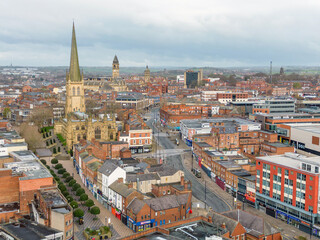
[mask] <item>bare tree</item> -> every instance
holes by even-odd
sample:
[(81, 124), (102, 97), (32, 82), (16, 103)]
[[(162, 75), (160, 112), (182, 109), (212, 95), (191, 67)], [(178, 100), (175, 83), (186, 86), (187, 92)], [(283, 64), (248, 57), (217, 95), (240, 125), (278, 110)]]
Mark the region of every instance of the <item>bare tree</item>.
[(33, 151), (38, 148), (40, 148), (44, 147), (44, 143), (42, 140), (42, 135), (39, 133), (38, 128), (38, 127), (29, 123), (22, 123), (19, 128), (19, 133), (25, 140), (28, 145), (29, 149)]
[(42, 107), (41, 107), (33, 110), (30, 117), (30, 122), (32, 122), (39, 128), (40, 128), (46, 125), (49, 125), (53, 117), (53, 112), (51, 107), (46, 108)]

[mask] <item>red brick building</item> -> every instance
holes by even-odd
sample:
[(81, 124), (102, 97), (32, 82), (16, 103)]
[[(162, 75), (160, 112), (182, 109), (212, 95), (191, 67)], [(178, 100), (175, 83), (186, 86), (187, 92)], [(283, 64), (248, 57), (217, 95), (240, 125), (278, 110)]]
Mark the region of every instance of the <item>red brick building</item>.
[(256, 161), (257, 176), (256, 181), (256, 200), (258, 205), (262, 206), (268, 215), (284, 220), (288, 223), (294, 225), (303, 231), (310, 232), (311, 223), (318, 223), (317, 216), (319, 213), (318, 203), (319, 193), (319, 157), (307, 157), (292, 153), (285, 153), (287, 154), (262, 157), (258, 157)]

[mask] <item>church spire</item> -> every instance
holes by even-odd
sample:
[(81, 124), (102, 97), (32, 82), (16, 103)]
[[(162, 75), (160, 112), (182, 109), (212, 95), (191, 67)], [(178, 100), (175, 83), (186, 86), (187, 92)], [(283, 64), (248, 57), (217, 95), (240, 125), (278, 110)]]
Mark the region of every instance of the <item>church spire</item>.
[(81, 77), (79, 63), (78, 56), (76, 39), (74, 22), (73, 21), (72, 39), (71, 49), (70, 66), (69, 71), (70, 77), (70, 81), (81, 81)]

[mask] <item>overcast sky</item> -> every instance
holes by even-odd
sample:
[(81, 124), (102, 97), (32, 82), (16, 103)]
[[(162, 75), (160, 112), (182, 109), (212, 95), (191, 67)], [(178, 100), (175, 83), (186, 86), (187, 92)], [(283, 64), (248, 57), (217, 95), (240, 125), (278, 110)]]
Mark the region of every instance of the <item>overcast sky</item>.
[(69, 65), (72, 21), (75, 21), (80, 66), (111, 66), (112, 59), (117, 53), (121, 66), (170, 66), (202, 66), (217, 67), (240, 66), (267, 66), (271, 59), (275, 65), (320, 65), (320, 0), (314, 0), (271, 0), (265, 1), (251, 0), (119, 0), (2, 0), (0, 4), (0, 66), (9, 65), (12, 59), (13, 65), (44, 66), (64, 66)]

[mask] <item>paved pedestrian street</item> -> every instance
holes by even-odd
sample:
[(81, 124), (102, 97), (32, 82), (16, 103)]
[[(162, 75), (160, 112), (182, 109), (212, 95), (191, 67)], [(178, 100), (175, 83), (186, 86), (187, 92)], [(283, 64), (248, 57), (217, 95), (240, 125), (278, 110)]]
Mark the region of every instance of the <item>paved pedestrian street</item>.
[[(88, 211), (88, 207), (80, 205), (79, 197), (74, 194), (76, 193), (72, 191), (71, 186), (70, 188), (66, 182), (65, 184), (69, 192), (72, 196), (79, 204), (79, 208), (83, 209), (85, 214), (84, 217), (84, 225), (79, 225), (77, 217), (73, 220), (75, 221), (74, 227), (75, 235), (75, 239), (81, 240), (85, 239), (83, 232), (86, 228), (97, 229), (102, 226), (107, 225), (107, 221), (110, 217), (111, 222), (112, 238), (110, 239), (116, 239), (130, 235), (134, 232), (125, 225), (110, 212), (99, 202), (95, 199), (90, 191), (86, 188), (82, 182), (80, 177), (77, 173), (73, 165), (71, 160), (59, 160), (59, 161), (70, 175), (74, 177), (74, 178), (81, 186), (85, 191), (89, 198), (93, 200), (96, 206), (100, 207), (100, 213), (101, 214), (97, 215), (98, 220), (93, 220), (95, 216)], [(60, 177), (56, 170), (52, 167), (51, 167), (59, 177)], [(51, 166), (51, 163), (48, 164)], [(60, 179), (63, 181), (63, 178)]]

